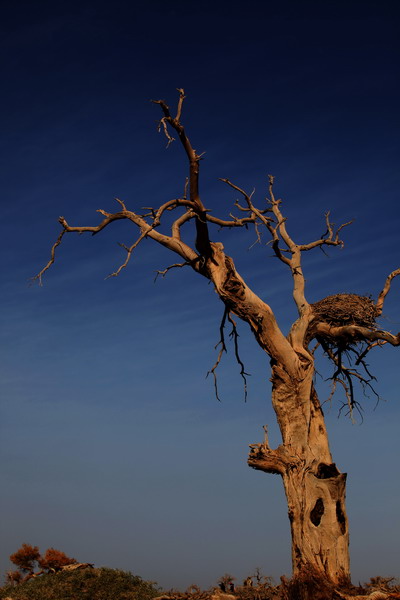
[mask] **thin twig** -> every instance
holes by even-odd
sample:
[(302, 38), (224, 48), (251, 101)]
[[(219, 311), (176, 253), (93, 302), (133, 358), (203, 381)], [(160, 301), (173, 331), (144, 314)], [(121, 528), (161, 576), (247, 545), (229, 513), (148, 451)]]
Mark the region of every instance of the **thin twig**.
[(54, 262), (55, 260), (55, 251), (57, 247), (61, 244), (62, 238), (66, 231), (64, 228), (60, 233), (56, 241), (53, 245), (51, 249), (51, 257), (47, 264), (46, 265), (36, 276), (32, 277), (30, 281), (32, 282), (36, 280), (38, 280), (40, 286), (42, 286), (42, 277), (45, 272), (49, 269)]
[(124, 244), (120, 243), (119, 245), (126, 250), (127, 254), (127, 256), (125, 260), (119, 267), (116, 271), (108, 275), (105, 279), (109, 279), (109, 278), (118, 276), (122, 270), (123, 269), (127, 266), (130, 260), (133, 251), (146, 236), (148, 232), (142, 232), (138, 239), (137, 239), (135, 243), (128, 247)]
[(224, 329), (227, 318), (229, 314), (227, 307), (225, 307), (219, 330), (220, 330), (220, 339), (215, 346), (216, 350), (220, 345), (220, 348), (217, 359), (215, 363), (211, 369), (207, 372), (206, 377), (211, 373), (213, 375), (215, 392), (216, 397), (218, 401), (221, 401), (220, 396), (219, 398), (216, 370), (220, 363), (223, 353), (227, 351), (225, 342)]
[(247, 382), (246, 375), (249, 376), (250, 374), (245, 371), (244, 365), (240, 358), (239, 354), (238, 341), (239, 335), (237, 331), (236, 323), (232, 317), (230, 313), (228, 313), (228, 319), (232, 326), (232, 330), (229, 337), (233, 338), (235, 351), (235, 356), (238, 363), (240, 367), (240, 374), (243, 380), (244, 390), (244, 397), (245, 403), (247, 400)]
[(185, 266), (191, 266), (191, 262), (185, 262), (181, 263), (176, 263), (169, 266), (166, 269), (162, 270), (158, 270), (156, 271), (156, 275), (154, 279), (154, 283), (156, 281), (159, 276), (164, 277), (167, 273), (170, 270), (174, 268), (181, 268)]

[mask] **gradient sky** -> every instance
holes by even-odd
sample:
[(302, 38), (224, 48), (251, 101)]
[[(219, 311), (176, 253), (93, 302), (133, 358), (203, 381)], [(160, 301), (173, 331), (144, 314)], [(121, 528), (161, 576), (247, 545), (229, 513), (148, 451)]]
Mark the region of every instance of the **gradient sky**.
[[(116, 223), (98, 236), (66, 236), (43, 287), (26, 283), (46, 262), (59, 230), (57, 218), (63, 214), (72, 225), (94, 225), (100, 221), (96, 209), (116, 210), (115, 195), (123, 199), (132, 210), (157, 205), (181, 194), (187, 165), (177, 142), (167, 149), (155, 126), (161, 112), (148, 100), (162, 98), (174, 105), (178, 86), (188, 93), (182, 119), (195, 148), (203, 153), (201, 189), (204, 203), (215, 215), (227, 216), (237, 196), (217, 180), (223, 176), (255, 194), (260, 205), (266, 194), (266, 173), (273, 173), (292, 235), (305, 243), (323, 233), (323, 214), (330, 208), (333, 222), (356, 221), (343, 234), (346, 248), (308, 254), (304, 262), (310, 302), (339, 291), (377, 296), (388, 273), (399, 266), (399, 3), (395, 1), (214, 2), (40, 1), (3, 0), (1, 4), (1, 208), (2, 212), (1, 343), (1, 573), (9, 567), (8, 556), (24, 542), (60, 549), (82, 561), (130, 570), (165, 587), (209, 586), (227, 571), (242, 579), (258, 567), (275, 578), (290, 573), (290, 543), (286, 504), (280, 478), (250, 470), (246, 464), (248, 444), (263, 440), (262, 426), (268, 423), (274, 445), (280, 442), (270, 401), (269, 364), (244, 325), (240, 327), (241, 355), (250, 374), (247, 404), (231, 345), (220, 369), (220, 404), (206, 373), (215, 361), (222, 305), (207, 282), (188, 270), (176, 270), (154, 283), (154, 273), (176, 259), (148, 239), (139, 247), (128, 268), (117, 278), (104, 280), (126, 257), (117, 242), (131, 244), (137, 234), (125, 223)], [(353, 581), (377, 575), (399, 575), (399, 349), (385, 347), (370, 357), (381, 399), (359, 397), (364, 408), (362, 425), (337, 416), (342, 397), (325, 406), (334, 460), (347, 475)], [(212, 232), (213, 240), (221, 240), (249, 285), (272, 306), (285, 332), (297, 315), (291, 298), (289, 274), (264, 244), (252, 247), (254, 231)], [(385, 306), (383, 326), (395, 333), (400, 329), (400, 281), (395, 280)], [(330, 395), (322, 362), (317, 380), (322, 401)]]

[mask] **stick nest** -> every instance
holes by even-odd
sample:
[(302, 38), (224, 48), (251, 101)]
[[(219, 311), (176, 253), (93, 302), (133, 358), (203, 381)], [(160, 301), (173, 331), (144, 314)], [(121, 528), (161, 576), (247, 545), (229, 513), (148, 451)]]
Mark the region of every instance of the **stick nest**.
[(323, 321), (328, 323), (332, 326), (339, 326), (354, 325), (372, 328), (376, 328), (376, 309), (375, 304), (371, 298), (354, 294), (335, 294), (327, 297), (311, 305), (314, 313), (316, 321)]

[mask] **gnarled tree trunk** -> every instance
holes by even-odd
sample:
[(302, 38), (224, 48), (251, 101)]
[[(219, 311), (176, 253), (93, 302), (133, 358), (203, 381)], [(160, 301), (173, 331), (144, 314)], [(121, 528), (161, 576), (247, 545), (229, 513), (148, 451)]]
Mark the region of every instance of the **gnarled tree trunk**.
[(282, 444), (273, 451), (269, 446), (267, 436), (263, 444), (252, 444), (248, 463), (251, 467), (270, 473), (279, 473), (282, 477), (287, 499), (292, 539), (292, 558), (294, 574), (304, 567), (313, 567), (335, 582), (350, 577), (348, 528), (345, 506), (345, 491), (346, 475), (339, 472), (332, 460), (323, 413), (313, 384), (314, 360), (303, 344), (308, 326), (312, 318), (312, 311), (305, 312), (294, 325), (287, 339), (277, 326), (270, 308), (250, 290), (237, 272), (231, 259), (224, 254), (221, 245), (214, 245), (213, 261), (207, 265), (218, 294), (228, 308), (249, 323), (259, 344), (272, 358), (272, 401), (282, 437)]
[(349, 554), (348, 546), (349, 538), (345, 506), (346, 474), (339, 472), (332, 460), (322, 410), (312, 383), (313, 368), (310, 364), (303, 380), (290, 378), (280, 365), (274, 365), (272, 379), (273, 386), (272, 399), (284, 443), (274, 450), (269, 447), (267, 436), (263, 444), (252, 444), (248, 463), (250, 467), (269, 473), (279, 473), (282, 477), (288, 504), (288, 513), (291, 527), (292, 545), (292, 559), (294, 574), (306, 567), (313, 567), (327, 576), (330, 580), (337, 582), (350, 577)]

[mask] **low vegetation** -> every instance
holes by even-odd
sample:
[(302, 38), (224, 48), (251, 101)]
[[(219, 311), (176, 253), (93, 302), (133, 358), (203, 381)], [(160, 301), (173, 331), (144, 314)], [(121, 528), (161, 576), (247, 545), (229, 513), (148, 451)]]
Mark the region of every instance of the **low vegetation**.
[(0, 599), (5, 600), (151, 600), (161, 593), (153, 582), (144, 581), (141, 577), (133, 575), (132, 573), (103, 567), (104, 568), (94, 568), (78, 569), (71, 571), (61, 571), (54, 573), (45, 573), (37, 577), (32, 578), (18, 584), (9, 584), (0, 589)]
[(140, 577), (118, 569), (102, 568), (96, 568), (90, 563), (80, 563), (74, 558), (68, 556), (63, 552), (50, 547), (42, 556), (38, 547), (24, 543), (16, 552), (10, 555), (10, 560), (18, 569), (6, 572), (6, 585), (0, 589), (0, 599), (7, 600), (151, 600), (160, 594), (160, 590), (155, 586), (154, 582), (145, 581)]
[(58, 550), (50, 547), (42, 557), (37, 546), (23, 544), (20, 549), (10, 556), (11, 562), (18, 567), (18, 571), (8, 571), (6, 575), (6, 585), (0, 589), (0, 600), (396, 600), (400, 600), (400, 584), (393, 578), (375, 577), (362, 586), (355, 586), (343, 579), (339, 584), (330, 581), (317, 570), (308, 567), (290, 579), (281, 576), (280, 584), (275, 584), (272, 578), (262, 574), (259, 567), (240, 584), (232, 575), (227, 573), (219, 579), (216, 586), (204, 591), (192, 584), (186, 591), (171, 590), (164, 593), (154, 582), (144, 580), (130, 572), (103, 567), (95, 569), (92, 563), (80, 563)]
[(172, 590), (159, 596), (156, 600), (396, 600), (400, 600), (400, 587), (393, 578), (386, 578), (378, 577), (371, 579), (369, 583), (362, 586), (355, 586), (348, 582), (343, 581), (338, 585), (330, 582), (317, 571), (308, 569), (290, 579), (281, 576), (280, 584), (275, 584), (271, 578), (262, 576), (258, 568), (255, 573), (244, 580), (242, 585), (236, 583), (233, 576), (226, 574), (220, 578), (217, 587), (204, 591), (192, 584), (185, 592)]

